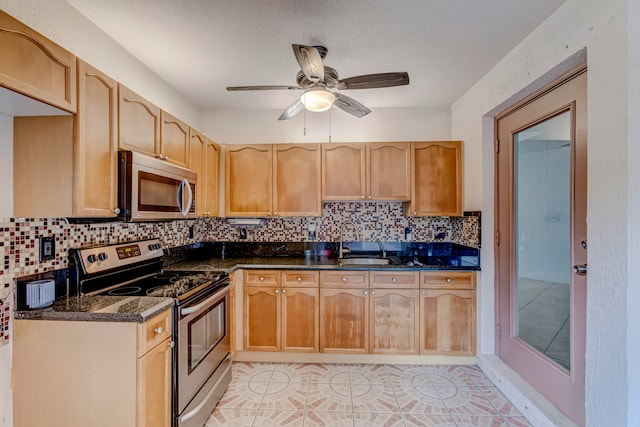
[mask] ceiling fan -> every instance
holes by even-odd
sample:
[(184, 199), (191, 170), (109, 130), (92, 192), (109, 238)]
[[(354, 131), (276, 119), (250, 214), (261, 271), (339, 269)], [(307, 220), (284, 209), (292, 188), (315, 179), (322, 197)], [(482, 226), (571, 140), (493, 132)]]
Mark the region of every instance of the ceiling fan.
[(367, 107), (352, 98), (337, 92), (337, 90), (368, 89), (398, 86), (409, 84), (409, 77), (407, 72), (395, 72), (361, 75), (343, 79), (339, 79), (338, 72), (333, 68), (323, 64), (323, 59), (327, 56), (328, 49), (323, 46), (312, 46), (293, 44), (293, 50), (297, 61), (301, 68), (296, 77), (297, 86), (272, 85), (254, 86), (237, 86), (227, 87), (227, 91), (276, 90), (304, 90), (303, 95), (287, 108), (278, 119), (281, 120), (290, 119), (304, 109), (316, 112), (328, 110), (333, 105), (354, 116), (360, 118), (372, 112)]

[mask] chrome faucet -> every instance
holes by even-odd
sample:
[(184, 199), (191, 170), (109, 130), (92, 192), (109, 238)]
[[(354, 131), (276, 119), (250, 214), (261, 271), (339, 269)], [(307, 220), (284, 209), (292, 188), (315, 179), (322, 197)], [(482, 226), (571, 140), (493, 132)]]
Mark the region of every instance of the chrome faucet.
[(350, 253), (350, 249), (348, 248), (343, 248), (343, 239), (344, 229), (346, 225), (351, 225), (353, 228), (355, 233), (356, 239), (356, 240), (360, 240), (358, 230), (356, 224), (351, 221), (344, 221), (341, 226), (340, 230), (339, 253), (339, 259), (343, 258), (344, 253)]
[(382, 242), (379, 238), (376, 238), (375, 240), (379, 245), (381, 253), (381, 256), (382, 258), (386, 258), (386, 251)]

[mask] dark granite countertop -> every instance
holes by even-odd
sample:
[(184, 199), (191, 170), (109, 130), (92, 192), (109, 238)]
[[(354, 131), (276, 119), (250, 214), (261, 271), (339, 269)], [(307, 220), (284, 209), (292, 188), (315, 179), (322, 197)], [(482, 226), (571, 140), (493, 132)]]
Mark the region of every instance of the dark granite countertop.
[(383, 271), (392, 270), (396, 271), (465, 270), (473, 271), (480, 270), (480, 266), (462, 261), (456, 261), (455, 265), (441, 263), (437, 264), (413, 265), (408, 265), (406, 260), (399, 257), (390, 256), (392, 263), (388, 265), (340, 265), (335, 257), (313, 256), (308, 257), (284, 256), (221, 257), (214, 256), (208, 258), (179, 262), (166, 267), (165, 271), (223, 271), (230, 273), (238, 269), (325, 269), (348, 270), (374, 270)]
[(121, 296), (71, 296), (57, 299), (52, 306), (45, 309), (14, 311), (14, 319), (49, 320), (86, 321), (119, 322), (129, 322), (142, 323), (170, 307), (174, 304), (173, 298), (153, 297)]

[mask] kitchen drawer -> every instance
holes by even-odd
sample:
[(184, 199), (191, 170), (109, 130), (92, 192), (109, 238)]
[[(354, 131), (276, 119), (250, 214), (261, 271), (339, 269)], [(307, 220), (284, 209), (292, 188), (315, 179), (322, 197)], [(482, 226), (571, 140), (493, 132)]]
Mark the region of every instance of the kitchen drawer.
[(281, 275), (282, 285), (284, 287), (318, 287), (319, 281), (319, 273), (316, 271), (282, 271)]
[(369, 284), (369, 271), (320, 271), (320, 287), (337, 288), (366, 288)]
[(244, 275), (244, 286), (253, 287), (267, 286), (270, 287), (276, 287), (280, 285), (280, 279), (279, 281), (280, 274), (280, 270), (245, 270)]
[(143, 324), (138, 325), (138, 357), (142, 356), (169, 337), (171, 337), (172, 329), (172, 309), (169, 309), (150, 319)]
[(417, 289), (419, 284), (419, 272), (394, 272), (372, 271), (370, 274), (370, 286), (373, 288), (390, 288)]
[(420, 273), (420, 288), (438, 288), (461, 289), (475, 289), (476, 285), (476, 276), (475, 272), (436, 271), (423, 272)]

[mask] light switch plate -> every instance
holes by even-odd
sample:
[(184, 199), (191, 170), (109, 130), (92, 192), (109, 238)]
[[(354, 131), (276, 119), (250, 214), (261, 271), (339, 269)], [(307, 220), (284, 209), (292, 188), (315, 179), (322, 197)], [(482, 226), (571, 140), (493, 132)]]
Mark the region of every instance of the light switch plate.
[(40, 237), (40, 262), (48, 261), (55, 259), (55, 237), (52, 236)]

